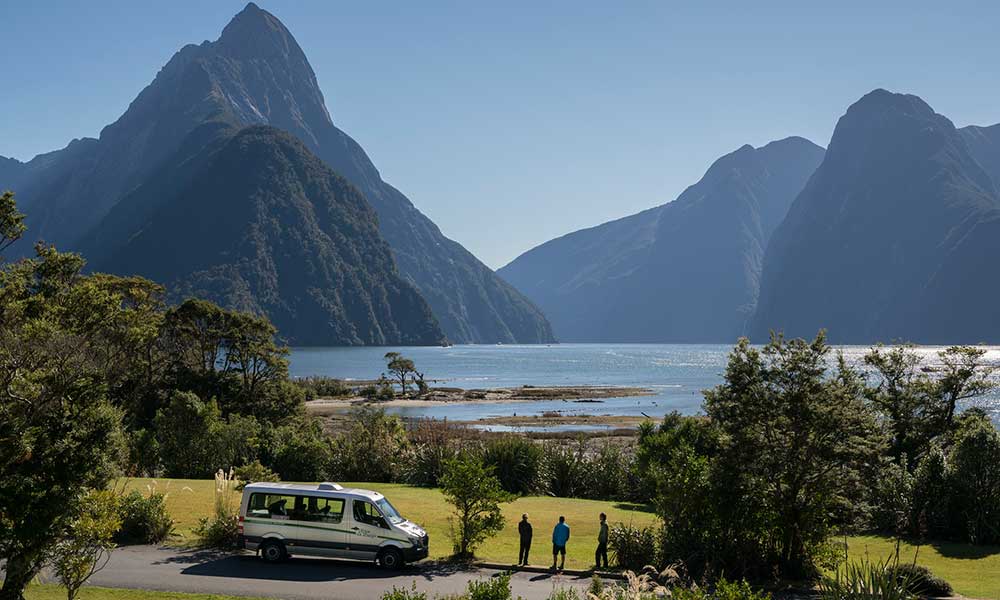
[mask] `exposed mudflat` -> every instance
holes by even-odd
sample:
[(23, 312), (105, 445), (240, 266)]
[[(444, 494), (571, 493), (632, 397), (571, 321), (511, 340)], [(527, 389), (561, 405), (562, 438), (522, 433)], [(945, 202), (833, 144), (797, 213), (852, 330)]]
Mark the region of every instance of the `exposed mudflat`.
[(306, 410), (312, 414), (327, 415), (343, 412), (355, 406), (368, 405), (394, 408), (438, 405), (442, 403), (493, 403), (561, 400), (584, 403), (591, 402), (599, 402), (604, 399), (654, 395), (653, 389), (639, 387), (603, 386), (520, 386), (522, 387), (486, 389), (432, 388), (428, 393), (421, 396), (404, 397), (398, 396), (393, 400), (375, 401), (360, 397), (317, 399), (306, 403)]

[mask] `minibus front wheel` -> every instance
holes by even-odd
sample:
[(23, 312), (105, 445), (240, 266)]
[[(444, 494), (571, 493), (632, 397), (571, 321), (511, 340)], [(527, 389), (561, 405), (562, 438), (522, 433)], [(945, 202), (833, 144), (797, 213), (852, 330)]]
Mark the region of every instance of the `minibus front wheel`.
[(402, 568), (404, 564), (404, 560), (401, 551), (396, 548), (391, 547), (385, 549), (380, 552), (377, 558), (377, 562), (380, 567), (387, 570), (397, 570)]
[(270, 563), (277, 563), (287, 559), (287, 552), (284, 546), (280, 541), (274, 540), (266, 540), (261, 544), (260, 551), (261, 556), (264, 561)]

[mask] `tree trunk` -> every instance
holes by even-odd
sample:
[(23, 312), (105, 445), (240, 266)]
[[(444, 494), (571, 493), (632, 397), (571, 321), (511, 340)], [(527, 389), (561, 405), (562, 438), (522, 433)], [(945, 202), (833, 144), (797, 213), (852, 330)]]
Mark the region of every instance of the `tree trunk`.
[(7, 560), (5, 571), (5, 577), (3, 586), (0, 590), (0, 600), (24, 600), (24, 590), (37, 573), (37, 569), (31, 563), (31, 562), (20, 557), (12, 557)]

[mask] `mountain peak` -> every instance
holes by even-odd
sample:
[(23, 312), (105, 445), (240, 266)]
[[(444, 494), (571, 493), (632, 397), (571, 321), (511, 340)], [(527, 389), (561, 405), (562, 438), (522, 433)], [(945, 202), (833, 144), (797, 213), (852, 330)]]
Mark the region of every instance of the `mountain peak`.
[(927, 117), (936, 115), (933, 109), (922, 99), (917, 95), (891, 92), (882, 88), (878, 88), (866, 94), (848, 108), (847, 114), (862, 112), (879, 112), (892, 111), (914, 116), (923, 116)]
[(250, 2), (242, 11), (235, 15), (224, 29), (217, 43), (222, 48), (226, 49), (229, 54), (235, 56), (246, 56), (250, 55), (267, 58), (276, 54), (286, 56), (292, 51), (301, 52), (287, 28), (273, 15)]

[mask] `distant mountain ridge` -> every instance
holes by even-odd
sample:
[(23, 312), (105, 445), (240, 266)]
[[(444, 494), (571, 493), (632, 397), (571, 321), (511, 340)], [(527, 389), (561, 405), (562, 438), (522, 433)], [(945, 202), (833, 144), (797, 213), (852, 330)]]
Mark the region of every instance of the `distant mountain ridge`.
[(754, 340), (765, 340), (770, 329), (792, 336), (811, 336), (820, 328), (828, 329), (833, 342), (913, 341), (919, 343), (1000, 342), (999, 282), (989, 274), (1000, 252), (1000, 206), (996, 186), (979, 161), (990, 162), (981, 151), (978, 161), (965, 139), (976, 131), (961, 132), (917, 96), (874, 90), (852, 105), (838, 122), (824, 160), (792, 206), (770, 243), (765, 260), (760, 296), (752, 330)]
[[(147, 182), (205, 124), (222, 123), (234, 126), (271, 125), (293, 134), (330, 167), (357, 187), (378, 214), (379, 231), (389, 243), (400, 274), (422, 293), (449, 339), (455, 342), (532, 343), (554, 341), (549, 323), (539, 309), (457, 243), (443, 236), (438, 228), (397, 190), (384, 182), (359, 144), (333, 125), (311, 66), (295, 40), (277, 18), (251, 3), (226, 26), (218, 41), (186, 46), (177, 52), (116, 122), (103, 129), (99, 140), (83, 140), (89, 151), (79, 154), (68, 148), (53, 154), (53, 160), (20, 187), (18, 197), (29, 217), (30, 239), (44, 238), (65, 247), (87, 247), (94, 240), (127, 240), (129, 232), (101, 231), (105, 227), (138, 226), (136, 219), (123, 218), (121, 213), (107, 221), (113, 207)], [(117, 248), (105, 248), (105, 253), (114, 253)]]
[(618, 220), (563, 236), (530, 250), (497, 272), (544, 309), (554, 326), (557, 337), (565, 341), (622, 342), (730, 342), (745, 331), (756, 302), (758, 282), (765, 246), (793, 199), (822, 158), (824, 149), (803, 138), (791, 137), (756, 149), (748, 144), (714, 162), (700, 181), (689, 187), (673, 202)]

